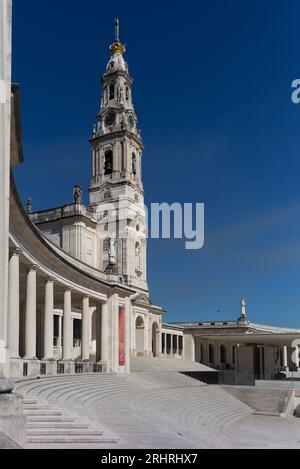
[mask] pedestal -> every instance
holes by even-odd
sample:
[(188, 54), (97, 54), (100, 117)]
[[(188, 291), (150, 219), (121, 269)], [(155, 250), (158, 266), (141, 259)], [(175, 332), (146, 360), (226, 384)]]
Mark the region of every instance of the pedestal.
[(56, 360), (52, 359), (54, 360), (50, 359), (52, 360), (44, 360), (40, 363), (43, 364), (45, 364), (46, 370), (46, 375), (48, 375), (52, 376), (57, 374), (57, 364)]
[(109, 373), (111, 371), (111, 367), (109, 363), (107, 362), (102, 361), (98, 362), (98, 365), (100, 365), (101, 373)]
[(89, 361), (84, 361), (83, 364), (83, 373), (93, 373), (93, 362)]
[(41, 375), (40, 374), (40, 361), (36, 359), (28, 360), (24, 359), (23, 364), (23, 368), (25, 363), (27, 366), (27, 375), (25, 375), (29, 377), (34, 376), (32, 377)]
[(9, 363), (9, 375), (15, 378), (24, 376), (23, 375), (23, 360), (19, 358), (10, 358)]
[(58, 363), (60, 363), (64, 365), (64, 374), (75, 374), (75, 362), (71, 360), (63, 360)]

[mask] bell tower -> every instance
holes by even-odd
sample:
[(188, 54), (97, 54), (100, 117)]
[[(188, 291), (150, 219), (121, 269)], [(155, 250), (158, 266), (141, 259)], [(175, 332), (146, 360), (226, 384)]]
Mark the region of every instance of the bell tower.
[[(91, 140), (92, 154), (92, 178), (90, 186), (90, 208), (96, 212), (100, 247), (99, 265), (109, 273), (117, 274), (125, 282), (141, 291), (148, 292), (146, 269), (147, 233), (146, 228), (141, 164), (143, 148), (142, 138), (137, 126), (137, 118), (133, 104), (132, 91), (133, 80), (129, 73), (128, 65), (124, 59), (126, 49), (120, 38), (119, 20), (115, 19), (115, 41), (109, 48), (110, 58), (101, 81), (103, 89), (99, 111)], [(116, 215), (116, 228), (112, 233), (108, 219), (108, 207), (115, 205)]]

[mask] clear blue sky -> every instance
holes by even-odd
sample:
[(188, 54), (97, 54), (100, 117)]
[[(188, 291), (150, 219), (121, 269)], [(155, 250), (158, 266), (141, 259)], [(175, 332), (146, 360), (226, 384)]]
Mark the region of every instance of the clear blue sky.
[(154, 1), (104, 2), (97, 0), (14, 0), (14, 80), (22, 85), (22, 105), (25, 164), (16, 171), (19, 190), (23, 200), (30, 194), (36, 210), (71, 202), (73, 184), (84, 185), (86, 201), (91, 169), (89, 139), (100, 99), (100, 77), (108, 60), (108, 47), (113, 39), (113, 17), (120, 16), (121, 35), (127, 46), (126, 58), (135, 79), (134, 98), (145, 145), (143, 175), (147, 202), (204, 202), (206, 206), (206, 245), (201, 251), (185, 251), (183, 241), (149, 241), (149, 277), (152, 301), (164, 305), (168, 321), (189, 320), (228, 319), (238, 317), (240, 297), (247, 297), (249, 318), (257, 322), (300, 327), (300, 107), (291, 103), (291, 81), (300, 77), (300, 5), (298, 1), (252, 0), (218, 0), (171, 2)]

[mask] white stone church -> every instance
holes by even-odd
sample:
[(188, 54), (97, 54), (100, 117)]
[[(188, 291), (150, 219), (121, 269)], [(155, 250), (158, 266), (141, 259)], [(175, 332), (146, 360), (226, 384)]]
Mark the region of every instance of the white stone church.
[[(132, 359), (169, 359), (200, 363), (214, 370), (234, 370), (255, 373), (257, 377), (274, 378), (292, 366), (299, 368), (299, 351), (297, 347), (296, 364), (291, 361), (292, 341), (300, 337), (300, 331), (253, 324), (247, 320), (244, 300), (239, 319), (226, 321), (170, 324), (163, 323), (163, 308), (151, 302), (147, 280), (147, 230), (145, 217), (142, 166), (143, 143), (134, 108), (132, 88), (133, 82), (125, 57), (125, 47), (119, 37), (119, 25), (117, 20), (115, 40), (109, 49), (110, 57), (102, 79), (103, 91), (97, 119), (90, 142), (92, 155), (88, 207), (82, 204), (82, 187), (74, 186), (73, 203), (35, 213), (30, 198), (25, 211), (19, 197), (13, 175), (14, 167), (23, 163), (22, 139), (19, 94), (19, 87), (11, 84), (10, 72), (11, 62), (10, 22), (4, 14), (2, 20), (6, 39), (0, 43), (0, 57), (2, 61), (0, 81), (2, 92), (0, 130), (1, 183), (0, 188), (1, 238), (1, 263), (4, 267), (0, 279), (0, 375), (11, 377), (100, 372), (130, 373)], [(111, 224), (110, 209), (112, 205), (116, 207), (116, 224)]]

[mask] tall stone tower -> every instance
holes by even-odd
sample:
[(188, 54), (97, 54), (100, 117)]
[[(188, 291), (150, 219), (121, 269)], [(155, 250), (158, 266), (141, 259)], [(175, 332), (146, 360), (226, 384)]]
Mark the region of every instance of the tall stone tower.
[[(141, 292), (148, 294), (146, 257), (147, 253), (147, 231), (145, 218), (144, 195), (142, 180), (142, 159), (143, 145), (141, 135), (137, 127), (137, 118), (134, 108), (132, 96), (132, 90), (133, 78), (129, 75), (128, 64), (124, 61), (125, 45), (120, 41), (119, 32), (119, 20), (115, 19), (115, 41), (110, 47), (110, 59), (102, 79), (103, 91), (99, 112), (91, 141), (92, 151), (92, 180), (90, 186), (90, 207), (96, 212), (97, 222), (97, 231), (99, 239), (99, 265), (109, 273), (113, 273), (118, 275), (125, 283)], [(111, 207), (115, 207), (116, 223), (114, 228), (110, 222), (111, 212)]]

